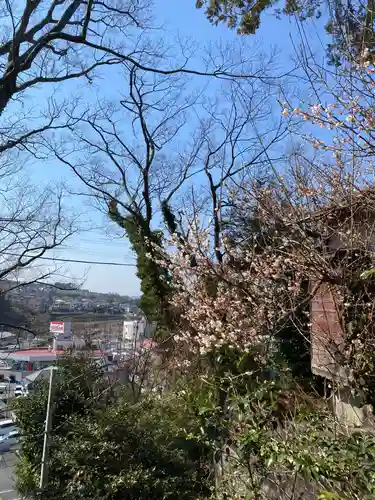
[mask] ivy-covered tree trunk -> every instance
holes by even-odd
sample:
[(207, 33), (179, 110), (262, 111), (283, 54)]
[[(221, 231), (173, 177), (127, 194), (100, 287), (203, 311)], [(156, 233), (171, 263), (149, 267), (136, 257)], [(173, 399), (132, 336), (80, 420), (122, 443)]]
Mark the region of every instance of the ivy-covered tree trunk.
[(155, 322), (157, 327), (157, 333), (160, 337), (164, 337), (167, 331), (171, 329), (173, 322), (169, 304), (170, 294), (171, 290), (170, 279), (167, 268), (160, 264), (162, 256), (160, 250), (162, 247), (162, 241), (163, 235), (161, 231), (152, 230), (150, 226), (150, 221), (145, 218), (140, 212), (124, 216), (120, 214), (116, 202), (111, 200), (108, 211), (109, 217), (117, 224), (124, 229), (137, 259), (137, 275), (140, 280), (142, 294), (140, 304), (141, 308), (147, 319), (151, 322)]

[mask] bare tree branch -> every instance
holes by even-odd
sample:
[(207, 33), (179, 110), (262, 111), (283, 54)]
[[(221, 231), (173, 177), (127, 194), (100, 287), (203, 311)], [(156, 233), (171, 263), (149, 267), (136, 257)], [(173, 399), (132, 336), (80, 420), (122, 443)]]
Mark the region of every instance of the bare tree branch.
[[(50, 0), (47, 4), (39, 0), (27, 1), (12, 3), (8, 2), (4, 10), (3, 36), (0, 40), (0, 114), (4, 111), (9, 101), (17, 94), (39, 83), (56, 83), (85, 76), (91, 81), (91, 76), (98, 67), (106, 65), (123, 64), (130, 70), (132, 68), (161, 75), (187, 74), (199, 76), (208, 76), (226, 79), (240, 78), (261, 79), (277, 85), (275, 77), (268, 75), (261, 66), (255, 72), (244, 68), (236, 70), (231, 62), (224, 59), (219, 63), (212, 57), (208, 59), (205, 69), (196, 69), (189, 66), (189, 58), (183, 55), (181, 63), (177, 60), (171, 67), (156, 45), (154, 51), (147, 39), (143, 42), (143, 37), (151, 26), (149, 22), (150, 8), (148, 1), (120, 0), (114, 7), (110, 0), (75, 0), (67, 4), (58, 0)], [(129, 50), (129, 41), (135, 36), (135, 42)], [(155, 56), (160, 60), (157, 64), (150, 63)]]

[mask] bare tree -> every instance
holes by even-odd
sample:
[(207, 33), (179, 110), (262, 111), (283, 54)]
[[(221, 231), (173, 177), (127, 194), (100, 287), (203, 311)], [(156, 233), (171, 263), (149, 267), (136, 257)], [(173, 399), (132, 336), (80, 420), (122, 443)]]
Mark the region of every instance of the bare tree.
[[(228, 80), (215, 88), (216, 97), (211, 97), (210, 88), (191, 86), (196, 91), (189, 94), (181, 75), (166, 75), (140, 70), (133, 66), (125, 72), (129, 84), (118, 102), (100, 102), (97, 109), (77, 121), (77, 125), (70, 127), (71, 133), (55, 143), (52, 150), (57, 159), (74, 172), (88, 189), (87, 195), (98, 201), (106, 212), (119, 208), (120, 216), (115, 219), (124, 229), (137, 255), (138, 275), (142, 283), (144, 311), (152, 311), (147, 317), (161, 324), (174, 324), (174, 314), (168, 306), (168, 273), (154, 266), (159, 257), (157, 247), (162, 246), (162, 231), (155, 231), (164, 218), (170, 233), (176, 233), (183, 241), (186, 225), (179, 223), (180, 214), (189, 212), (189, 207), (183, 200), (190, 189), (205, 196), (204, 206), (216, 219), (216, 231), (221, 231), (218, 211), (223, 183), (237, 182), (245, 171), (259, 168), (269, 157), (280, 158), (281, 154), (275, 150), (286, 131), (278, 119), (274, 124), (270, 119), (272, 96), (277, 88), (261, 80)], [(154, 307), (147, 307), (158, 302), (157, 314), (153, 315)], [(210, 204), (207, 200), (207, 193), (215, 198)], [(253, 71), (257, 73), (257, 62), (253, 62)], [(145, 290), (151, 290), (148, 301)], [(263, 60), (258, 64), (263, 69)], [(71, 120), (77, 120), (73, 113)]]
[(3, 1), (2, 12), (2, 36), (0, 48), (1, 61), (0, 65), (2, 76), (0, 80), (0, 113), (4, 110), (10, 99), (27, 89), (41, 83), (55, 83), (84, 76), (91, 78), (92, 72), (100, 66), (119, 63), (123, 60), (122, 53), (124, 42), (123, 34), (131, 37), (131, 29), (146, 26), (149, 10), (143, 2), (80, 0), (69, 2), (54, 0), (46, 2), (26, 0), (22, 2)]
[[(191, 46), (175, 50), (173, 56), (157, 36), (149, 36), (151, 25), (151, 8), (148, 0), (122, 0), (118, 2), (95, 0), (75, 0), (69, 3), (58, 0), (13, 2), (6, 0), (0, 12), (2, 35), (0, 42), (0, 164), (9, 170), (24, 162), (31, 155), (38, 159), (46, 159), (50, 150), (49, 141), (65, 128), (74, 129), (75, 137), (93, 156), (108, 155), (114, 167), (118, 161), (117, 173), (123, 177), (116, 183), (122, 193), (107, 188), (105, 171), (95, 166), (86, 181), (98, 187), (97, 191), (125, 204), (124, 209), (143, 215), (149, 226), (153, 213), (152, 201), (156, 196), (171, 199), (172, 195), (193, 173), (202, 143), (202, 137), (195, 137), (190, 151), (174, 153), (175, 166), (172, 173), (172, 162), (168, 161), (169, 151), (164, 154), (172, 140), (176, 138), (185, 122), (188, 108), (194, 100), (199, 98), (199, 93), (188, 102), (179, 100), (181, 92), (179, 75), (199, 75), (231, 79), (236, 76), (256, 81), (260, 79), (275, 84), (266, 69), (266, 61), (255, 68), (243, 65), (246, 60), (242, 55), (235, 64), (226, 51), (208, 52), (198, 71), (188, 65), (197, 47)], [(86, 78), (87, 83), (92, 83), (96, 72), (101, 66), (119, 65), (129, 80), (129, 92), (119, 103), (119, 110), (103, 104), (94, 114), (87, 111), (85, 104), (73, 98), (60, 100), (56, 84), (77, 78)], [(137, 130), (144, 142), (142, 151), (123, 139), (125, 129), (114, 116), (125, 112), (133, 121), (133, 134)], [(34, 107), (34, 93), (41, 85), (51, 83), (52, 94), (45, 94), (45, 105)], [(149, 122), (150, 112), (163, 115), (155, 125)], [(78, 121), (87, 125), (85, 130), (76, 127)], [(129, 176), (130, 164), (135, 167)], [(111, 149), (116, 142), (117, 151)], [(124, 196), (130, 199), (124, 203)]]
[(274, 105), (272, 89), (254, 82), (239, 83), (235, 81), (224, 93), (222, 101), (231, 105), (220, 107), (219, 103), (208, 103), (205, 107), (207, 119), (201, 121), (201, 132), (204, 139), (201, 160), (203, 177), (200, 184), (194, 184), (188, 195), (190, 202), (183, 218), (191, 223), (198, 217), (203, 217), (213, 239), (213, 247), (217, 262), (222, 262), (223, 255), (222, 242), (222, 234), (225, 227), (225, 215), (231, 202), (230, 198), (240, 185), (258, 178), (264, 170), (269, 170), (269, 166), (282, 165), (288, 155), (282, 143), (290, 132), (280, 119), (272, 119)]
[[(264, 71), (267, 61), (255, 70), (243, 65), (246, 60), (242, 52), (235, 65), (225, 50), (214, 51), (205, 48), (201, 53), (206, 56), (199, 61), (199, 70), (189, 66), (198, 49), (194, 44), (181, 46), (177, 42), (177, 48), (166, 47), (152, 21), (152, 10), (150, 0), (76, 0), (69, 2), (50, 0), (46, 2), (26, 0), (19, 2), (4, 0), (0, 6), (0, 25), (2, 33), (0, 40), (0, 114), (2, 118), (0, 126), (0, 152), (7, 151), (16, 146), (29, 148), (50, 130), (62, 127), (65, 122), (61, 116), (71, 100), (60, 102), (57, 97), (52, 99), (48, 94), (44, 96), (49, 106), (36, 117), (33, 107), (37, 89), (46, 88), (44, 84), (50, 84), (53, 93), (60, 82), (82, 78), (90, 85), (101, 67), (119, 65), (127, 71), (140, 70), (145, 73), (153, 73), (163, 76), (180, 74), (210, 76), (227, 79), (235, 77), (267, 80), (275, 85), (275, 78)], [(12, 115), (5, 113), (11, 101), (17, 101), (18, 106), (12, 106)], [(102, 85), (102, 94), (107, 86)], [(75, 102), (75, 107), (81, 103)]]
[[(0, 38), (0, 143), (1, 163), (19, 161), (20, 152), (34, 155), (39, 159), (43, 157), (43, 142), (48, 139), (49, 134), (60, 130), (66, 125), (71, 124), (63, 112), (70, 106), (77, 107), (77, 102), (73, 97), (61, 100), (55, 92), (58, 83), (84, 76), (90, 84), (95, 70), (104, 65), (111, 65), (124, 61), (120, 54), (125, 42), (134, 37), (133, 29), (145, 29), (148, 21), (149, 11), (146, 4), (139, 2), (109, 2), (76, 0), (72, 2), (53, 0), (46, 2), (25, 0), (21, 2), (5, 0), (0, 7), (0, 22), (2, 34)], [(52, 84), (51, 91), (44, 94), (44, 103), (35, 107), (35, 90), (40, 88), (41, 84)], [(13, 104), (10, 110), (6, 108), (12, 100)], [(119, 51), (116, 56), (112, 52)]]
[[(16, 190), (3, 206), (3, 213), (1, 217), (1, 247), (0, 252), (2, 263), (0, 271), (0, 279), (17, 279), (24, 269), (28, 269), (30, 265), (47, 252), (56, 248), (75, 232), (74, 223), (63, 215), (63, 192), (61, 191), (56, 194), (49, 190), (42, 195), (33, 193), (27, 190), (22, 193)], [(30, 278), (32, 281), (44, 279), (50, 274), (50, 270), (47, 271), (44, 264), (45, 272), (34, 275), (35, 268), (32, 269)]]
[[(23, 175), (23, 166), (31, 157), (37, 160), (45, 160), (48, 152), (46, 146), (51, 137), (66, 127), (71, 127), (76, 124), (69, 116), (69, 107), (77, 108), (77, 101), (73, 98), (60, 100), (56, 91), (56, 84), (76, 78), (85, 77), (90, 84), (94, 72), (98, 67), (124, 62), (125, 44), (132, 38), (142, 53), (138, 34), (134, 39), (134, 29), (144, 33), (148, 23), (149, 10), (146, 4), (138, 1), (130, 2), (76, 1), (68, 2), (53, 0), (49, 2), (33, 1), (14, 2), (6, 0), (0, 7), (0, 14), (2, 33), (0, 40), (0, 172), (2, 197), (0, 223), (0, 280), (8, 282), (7, 290), (29, 283), (47, 280), (56, 269), (39, 260), (49, 251), (61, 245), (75, 230), (72, 218), (68, 220), (63, 213), (63, 191), (54, 192), (48, 188), (43, 195), (33, 188), (29, 180), (21, 184), (18, 179)], [(45, 96), (45, 104), (34, 106), (34, 96), (31, 91), (47, 83), (55, 84)]]
[[(172, 59), (168, 49), (157, 37), (148, 36), (152, 26), (151, 9), (148, 0), (122, 0), (118, 2), (95, 0), (75, 0), (69, 3), (58, 0), (13, 2), (6, 0), (1, 10), (2, 36), (0, 43), (0, 164), (10, 171), (30, 156), (39, 159), (46, 159), (51, 148), (49, 142), (67, 128), (73, 132), (73, 139), (83, 144), (90, 157), (90, 169), (84, 173), (65, 151), (56, 153), (60, 160), (74, 166), (75, 172), (107, 202), (112, 199), (122, 204), (125, 210), (144, 222), (150, 230), (151, 220), (158, 208), (153, 206), (155, 199), (170, 201), (175, 192), (200, 169), (199, 154), (205, 142), (200, 130), (182, 151), (175, 148), (171, 162), (169, 147), (179, 137), (194, 102), (200, 99), (200, 91), (191, 97), (183, 96), (180, 75), (213, 76), (231, 80), (236, 76), (254, 81), (267, 81), (271, 85), (275, 85), (266, 68), (267, 61), (258, 64), (256, 68), (244, 65), (246, 59), (241, 56), (235, 64), (225, 51), (219, 51), (216, 55), (208, 51), (201, 70), (190, 69), (189, 64), (196, 47), (182, 47)], [(91, 114), (79, 100), (60, 100), (55, 84), (77, 78), (85, 78), (89, 84), (100, 66), (119, 65), (128, 79), (129, 85), (127, 95), (117, 103), (115, 108), (103, 100), (100, 109)], [(46, 94), (46, 106), (36, 113), (33, 104), (33, 92), (43, 84), (51, 83), (52, 95)], [(105, 157), (116, 170), (116, 178), (102, 166)], [(127, 130), (118, 120), (127, 116), (132, 120), (132, 130)], [(132, 143), (139, 133), (142, 138), (143, 145)], [(123, 137), (129, 133), (134, 136), (130, 142)], [(75, 141), (74, 154), (76, 159), (78, 150)], [(77, 127), (78, 121), (86, 127)], [(7, 107), (12, 100), (14, 105)], [(190, 112), (190, 121), (194, 113)]]
[[(153, 65), (149, 63), (156, 54), (160, 61), (166, 62), (165, 49), (160, 49), (159, 43), (146, 38), (144, 43), (141, 38), (151, 27), (151, 3), (147, 0), (122, 0), (115, 2), (111, 0), (76, 0), (67, 3), (61, 0), (51, 0), (47, 2), (26, 0), (21, 2), (4, 1), (1, 13), (3, 33), (0, 48), (0, 65), (2, 76), (0, 80), (0, 112), (2, 112), (10, 100), (23, 91), (40, 83), (55, 83), (84, 76), (90, 81), (94, 70), (101, 66), (125, 63), (147, 71), (153, 71), (162, 74), (187, 73), (225, 77), (232, 76), (232, 64), (213, 64), (213, 59), (208, 59), (205, 70), (196, 70), (186, 67), (189, 60), (186, 48), (175, 67)], [(256, 78), (262, 75), (253, 74), (252, 77)]]
[[(42, 195), (32, 185), (30, 186), (27, 179), (16, 180), (13, 171), (9, 174), (2, 173), (0, 195), (1, 201), (0, 224), (0, 285), (2, 294), (8, 295), (18, 288), (37, 283), (45, 284), (54, 276), (58, 275), (62, 272), (54, 262), (48, 264), (44, 257), (50, 256), (52, 251), (59, 248), (68, 238), (77, 232), (78, 224), (73, 215), (66, 216), (64, 206), (64, 188), (53, 189), (49, 186)], [(29, 315), (26, 306), (20, 311), (31, 320), (24, 322), (20, 331), (30, 333), (34, 331), (32, 324), (35, 318)], [(14, 327), (20, 328), (20, 325), (11, 324), (1, 317), (0, 326), (7, 328)]]
[[(59, 0), (50, 0), (46, 2), (25, 0), (21, 2), (6, 0), (0, 9), (0, 25), (2, 29), (0, 40), (0, 153), (9, 152), (15, 147), (41, 157), (45, 140), (49, 140), (50, 133), (68, 126), (75, 126), (64, 113), (71, 108), (80, 109), (82, 117), (86, 110), (84, 102), (71, 98), (61, 101), (55, 92), (57, 84), (79, 78), (91, 85), (100, 68), (116, 65), (123, 69), (132, 83), (132, 93), (121, 104), (135, 116), (138, 111), (145, 112), (144, 99), (152, 93), (160, 93), (163, 84), (169, 86), (172, 78), (182, 74), (186, 76), (211, 76), (224, 79), (242, 78), (256, 81), (261, 80), (275, 86), (280, 75), (270, 75), (270, 58), (266, 57), (254, 67), (249, 61), (254, 57), (255, 49), (251, 51), (251, 56), (244, 56), (245, 52), (239, 44), (226, 50), (222, 46), (218, 50), (203, 48), (198, 69), (194, 68), (192, 61), (200, 48), (194, 45), (176, 43), (177, 47), (167, 47), (152, 22), (152, 8), (149, 0), (75, 0), (69, 3)], [(33, 103), (36, 91), (43, 84), (51, 84), (52, 96), (45, 94), (47, 106), (36, 115)], [(17, 101), (10, 114), (5, 112), (10, 101)], [(95, 123), (102, 122), (106, 117), (95, 115)], [(236, 53), (236, 62), (229, 56), (229, 50)], [(86, 122), (90, 122), (93, 118), (88, 112)], [(106, 91), (106, 86), (102, 85), (102, 96)], [(146, 102), (148, 112), (151, 105)], [(151, 90), (151, 84), (158, 87)], [(163, 127), (161, 122), (158, 135)], [(147, 73), (150, 77), (146, 84)], [(143, 94), (147, 85), (147, 94)], [(137, 111), (137, 105), (143, 109)], [(167, 94), (163, 103), (165, 107)], [(168, 124), (172, 117), (168, 116)]]
[[(153, 201), (171, 197), (171, 193), (194, 174), (197, 168), (197, 156), (202, 143), (199, 137), (194, 139), (194, 146), (191, 151), (184, 145), (179, 151), (173, 150), (173, 140), (178, 140), (195, 104), (200, 95), (186, 96), (179, 77), (168, 77), (152, 74), (151, 76), (139, 71), (133, 67), (129, 72), (128, 91), (117, 104), (106, 102), (100, 104), (96, 111), (77, 120), (74, 115), (70, 117), (78, 126), (70, 127), (72, 134), (68, 137), (63, 137), (60, 144), (55, 145), (53, 152), (60, 161), (69, 166), (90, 190), (88, 194), (102, 199), (106, 206), (109, 200), (114, 199), (128, 212), (133, 215), (142, 214), (149, 225), (156, 210)], [(172, 145), (172, 149), (166, 154), (167, 148)]]
[(126, 75), (128, 79), (127, 92), (116, 102), (100, 102), (96, 110), (82, 117), (70, 115), (70, 119), (77, 125), (69, 126), (72, 134), (63, 136), (60, 142), (56, 141), (52, 149), (55, 156), (72, 170), (89, 189), (87, 195), (104, 200), (106, 209), (109, 200), (114, 200), (128, 213), (134, 215), (141, 214), (149, 225), (160, 212), (160, 204), (164, 201), (169, 203), (178, 193), (192, 187), (202, 186), (204, 176), (208, 179), (211, 193), (217, 192), (222, 184), (251, 168), (258, 168), (265, 160), (265, 154), (274, 150), (276, 145), (285, 137), (286, 129), (279, 120), (270, 124), (271, 98), (276, 87), (258, 80), (246, 80), (241, 84), (233, 79), (218, 89), (218, 97), (209, 98), (205, 86), (189, 94), (180, 75), (162, 75), (140, 70), (133, 66)]

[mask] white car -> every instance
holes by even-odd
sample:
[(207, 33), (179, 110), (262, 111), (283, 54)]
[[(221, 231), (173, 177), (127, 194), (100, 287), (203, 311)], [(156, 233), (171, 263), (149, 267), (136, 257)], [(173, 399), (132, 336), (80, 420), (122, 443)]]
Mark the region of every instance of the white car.
[(14, 431), (9, 432), (9, 434), (0, 437), (0, 452), (5, 453), (3, 452), (8, 452), (11, 448), (18, 444), (20, 440), (20, 434), (18, 430), (14, 430)]
[(27, 389), (24, 386), (18, 385), (17, 384), (14, 390), (14, 395), (15, 397), (26, 396), (28, 393)]
[(16, 427), (14, 420), (10, 419), (3, 419), (5, 420), (0, 420), (0, 437), (8, 434), (13, 431), (17, 430)]

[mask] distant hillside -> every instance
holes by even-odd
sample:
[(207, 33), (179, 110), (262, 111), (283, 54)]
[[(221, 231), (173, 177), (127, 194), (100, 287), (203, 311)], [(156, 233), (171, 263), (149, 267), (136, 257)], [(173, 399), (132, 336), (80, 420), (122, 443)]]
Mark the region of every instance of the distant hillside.
[(97, 297), (101, 299), (106, 299), (119, 302), (125, 301), (131, 303), (138, 303), (140, 297), (133, 297), (125, 295), (121, 295), (114, 293), (106, 293), (94, 292), (84, 289), (77, 289), (74, 284), (68, 283), (63, 283), (57, 282), (52, 286), (50, 287), (52, 293), (56, 293), (57, 295), (72, 296), (81, 296), (87, 298), (93, 298)]
[(0, 286), (3, 292), (3, 296), (10, 300), (13, 305), (25, 308), (36, 313), (48, 313), (52, 314), (59, 313), (91, 313), (110, 314), (135, 313), (139, 312), (139, 298), (132, 297), (113, 293), (105, 293), (93, 292), (88, 290), (75, 288), (74, 284), (57, 282), (51, 285), (35, 283), (25, 285), (21, 285), (11, 281), (1, 281)]
[(76, 288), (76, 286), (72, 283), (56, 282), (50, 285), (46, 284), (33, 283), (24, 285), (14, 281), (4, 280), (0, 280), (0, 289), (4, 292), (10, 291), (10, 295), (18, 294), (22, 294), (26, 295), (30, 293), (34, 293), (43, 296), (47, 294), (62, 296), (76, 297), (78, 296), (88, 298), (96, 298), (109, 300), (115, 302), (121, 302), (125, 301), (129, 303), (139, 304), (139, 297), (136, 297), (124, 295), (120, 295), (116, 293), (107, 293), (95, 292), (85, 289)]
[(9, 329), (13, 327), (15, 328), (23, 326), (27, 323), (27, 318), (25, 312), (21, 311), (17, 308), (12, 307), (12, 303), (3, 296), (0, 296), (0, 331)]

